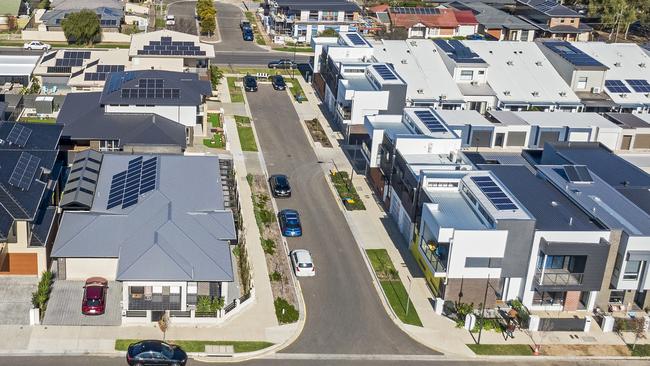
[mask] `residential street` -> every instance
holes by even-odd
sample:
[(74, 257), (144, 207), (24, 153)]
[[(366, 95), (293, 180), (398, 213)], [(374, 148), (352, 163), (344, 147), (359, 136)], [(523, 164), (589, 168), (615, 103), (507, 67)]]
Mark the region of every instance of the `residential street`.
[[(277, 200), (279, 209), (288, 208), (297, 209), (301, 215), (304, 237), (288, 240), (290, 249), (306, 248), (311, 251), (315, 262), (316, 278), (300, 279), (307, 309), (307, 318), (305, 326), (298, 340), (282, 352), (306, 353), (369, 354), (430, 354), (434, 352), (412, 340), (390, 320), (381, 304), (357, 245), (345, 219), (325, 179), (323, 171), (309, 142), (287, 93), (273, 90), (270, 85), (260, 85), (259, 92), (247, 94), (256, 130), (269, 174), (287, 173), (292, 185), (292, 198)], [(273, 107), (269, 114), (269, 106)]]
[(172, 2), (168, 7), (167, 11), (169, 15), (175, 15), (175, 26), (168, 26), (167, 28), (172, 30), (197, 35), (195, 13), (196, 1), (188, 0), (182, 0), (180, 1)]

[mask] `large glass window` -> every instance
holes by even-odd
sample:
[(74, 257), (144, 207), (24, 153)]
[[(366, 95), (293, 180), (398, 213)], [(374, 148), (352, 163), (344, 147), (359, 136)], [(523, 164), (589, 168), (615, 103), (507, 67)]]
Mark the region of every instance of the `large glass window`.
[(473, 78), (473, 71), (471, 70), (462, 70), (460, 75), (460, 79), (463, 80), (472, 80)]
[(578, 78), (577, 87), (579, 89), (585, 89), (587, 88), (587, 84), (588, 78), (586, 77), (580, 77)]
[[(547, 256), (546, 258), (546, 262), (544, 266), (545, 269), (563, 269), (564, 267), (565, 256)], [(537, 268), (540, 269), (542, 268), (542, 264), (544, 261), (544, 255), (540, 253), (540, 257), (538, 259)]]
[(321, 20), (324, 21), (334, 21), (338, 20), (338, 12), (336, 11), (323, 11), (321, 16)]
[(635, 261), (629, 260), (626, 265), (623, 277), (624, 280), (637, 280), (638, 278), (641, 267), (641, 261)]
[(618, 290), (614, 291), (611, 291), (609, 298), (609, 303), (611, 303), (622, 304), (624, 300), (624, 296), (625, 292), (624, 290)]
[(553, 305), (563, 305), (565, 296), (565, 292), (549, 292), (536, 290), (534, 294), (533, 301), (532, 300), (533, 305), (542, 305), (546, 306)]

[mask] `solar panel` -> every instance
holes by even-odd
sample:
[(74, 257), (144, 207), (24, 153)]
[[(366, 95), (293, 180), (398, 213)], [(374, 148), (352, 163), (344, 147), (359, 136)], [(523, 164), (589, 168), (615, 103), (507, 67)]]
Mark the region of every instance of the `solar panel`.
[(620, 80), (606, 80), (605, 82), (605, 86), (610, 92), (615, 93), (629, 93), (630, 91), (626, 85)]
[(9, 134), (6, 139), (9, 142), (20, 147), (24, 147), (26, 144), (32, 132), (30, 128), (25, 127), (18, 124), (14, 124)]
[(564, 169), (566, 175), (569, 181), (574, 182), (579, 182), (580, 180), (580, 178), (574, 166), (565, 166)]
[(354, 44), (352, 45), (365, 45), (366, 43), (364, 39), (359, 35), (356, 33), (348, 33), (347, 36), (349, 40)]
[(155, 189), (156, 182), (157, 164), (157, 157), (154, 157), (143, 162), (142, 169), (142, 174), (140, 188), (140, 194), (146, 193)]
[(107, 204), (107, 210), (112, 208), (121, 205), (123, 200), (124, 189), (126, 178), (127, 172), (123, 171), (114, 175), (112, 178), (108, 201)]
[(447, 130), (438, 119), (437, 117), (433, 115), (430, 111), (426, 110), (421, 110), (413, 112), (422, 122), (429, 130), (429, 131), (434, 133), (437, 132), (447, 132)]
[(9, 179), (9, 184), (26, 192), (30, 187), (35, 175), (41, 159), (27, 152), (22, 152), (16, 165)]
[(518, 208), (493, 180), (490, 176), (477, 176), (475, 177), (471, 177), (471, 179), (485, 195), (496, 208), (501, 211), (504, 210), (514, 210), (518, 209)]
[(650, 84), (647, 80), (639, 79), (626, 79), (627, 84), (636, 92), (643, 93), (649, 93), (650, 91)]
[(594, 182), (588, 170), (585, 166), (576, 166), (570, 165), (568, 166), (564, 166), (564, 170), (569, 181), (575, 183), (589, 183)]
[(593, 180), (586, 166), (576, 166), (575, 168), (579, 177), (581, 182), (593, 182)]
[(397, 76), (394, 73), (388, 66), (381, 64), (379, 65), (373, 65), (373, 67), (378, 74), (385, 80), (398, 80)]
[(552, 51), (571, 63), (572, 64), (578, 66), (603, 66), (600, 62), (595, 59), (574, 46), (568, 42), (564, 41), (553, 41), (551, 42), (544, 42), (543, 44)]
[(64, 74), (69, 73), (67, 74), (71, 73), (71, 67), (57, 66), (51, 66), (47, 67), (47, 73), (62, 73)]

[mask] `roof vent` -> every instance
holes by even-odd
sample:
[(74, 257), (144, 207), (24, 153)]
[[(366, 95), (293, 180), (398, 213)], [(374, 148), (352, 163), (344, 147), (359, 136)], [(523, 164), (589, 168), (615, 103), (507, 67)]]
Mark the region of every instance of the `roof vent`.
[(491, 50), (488, 51), (490, 52), (488, 53), (493, 54), (493, 51)]
[(646, 68), (646, 63), (643, 63), (643, 62), (639, 64), (639, 67), (642, 68)]
[(478, 81), (471, 81), (470, 84), (473, 85), (478, 85)]
[(558, 93), (560, 94), (559, 95), (563, 97), (567, 96), (566, 95), (566, 92), (562, 91)]
[(534, 91), (533, 90), (532, 95), (535, 97), (539, 96), (539, 92), (538, 91)]
[(626, 93), (622, 93), (618, 95), (622, 98), (626, 98), (627, 96), (627, 94)]
[(535, 65), (538, 66), (542, 66), (542, 61), (539, 61), (535, 62)]
[(407, 48), (406, 53), (410, 54), (411, 53), (410, 50), (409, 51)]
[(621, 67), (621, 63), (619, 62), (617, 62), (613, 64), (615, 65), (613, 66), (617, 67)]
[(558, 206), (558, 203), (555, 201), (551, 201), (551, 206), (556, 207)]
[(507, 65), (511, 66), (515, 63), (513, 61), (509, 60), (505, 63), (507, 63)]
[(412, 46), (417, 46), (417, 42), (415, 41), (411, 41), (410, 44)]
[(507, 90), (503, 92), (504, 94), (504, 95), (508, 96), (512, 93), (508, 90)]
[(572, 226), (573, 224), (573, 217), (570, 217), (569, 220), (569, 226)]
[(417, 93), (419, 94), (423, 94), (424, 92), (424, 90), (422, 89), (417, 89)]
[(402, 59), (401, 62), (403, 64), (407, 64), (407, 60), (406, 59)]

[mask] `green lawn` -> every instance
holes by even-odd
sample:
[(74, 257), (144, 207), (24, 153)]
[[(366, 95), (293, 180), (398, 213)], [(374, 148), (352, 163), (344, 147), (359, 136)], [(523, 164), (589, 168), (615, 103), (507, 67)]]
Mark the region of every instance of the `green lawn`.
[(343, 171), (333, 172), (330, 175), (332, 181), (340, 197), (344, 202), (346, 209), (351, 210), (365, 210), (365, 206), (360, 198), (349, 177), (348, 173)]
[(236, 123), (242, 151), (258, 151), (258, 150), (253, 130), (250, 124), (250, 119), (245, 116), (237, 116), (236, 114), (235, 119)]
[[(313, 51), (314, 50), (310, 47), (295, 47), (295, 52), (300, 53), (312, 53)], [(292, 46), (282, 46), (284, 47), (274, 48), (275, 51), (294, 52), (294, 47)]]
[(36, 123), (55, 123), (57, 119), (53, 118), (47, 118), (29, 117), (24, 117), (19, 119), (19, 122)]
[(291, 84), (290, 90), (291, 94), (294, 98), (298, 95), (302, 96), (301, 102), (302, 101), (306, 101), (307, 99), (305, 94), (298, 80), (294, 78), (289, 80)]
[[(251, 352), (263, 349), (272, 346), (273, 343), (258, 341), (201, 341), (179, 340), (173, 340), (165, 342), (177, 345), (187, 352), (205, 352), (205, 345), (233, 345), (235, 353)], [(122, 351), (126, 351), (129, 345), (138, 341), (134, 339), (116, 339), (115, 344), (115, 350)]]
[(211, 125), (214, 128), (218, 128), (222, 126), (221, 123), (220, 118), (218, 113), (209, 113), (208, 116), (208, 121)]
[(224, 148), (225, 144), (224, 143), (223, 135), (215, 133), (212, 139), (203, 139), (203, 142), (204, 146), (211, 148)]
[(533, 351), (529, 345), (521, 344), (477, 344), (466, 344), (475, 354), (480, 355), (509, 355), (528, 356), (533, 355)]
[(421, 321), (412, 303), (408, 305), (409, 310), (406, 314), (407, 305), (409, 301), (407, 291), (400, 280), (392, 262), (385, 249), (367, 249), (366, 253), (376, 274), (380, 280), (381, 285), (391, 307), (398, 317), (404, 323), (422, 327)]
[(630, 344), (628, 344), (628, 348), (629, 348), (632, 354), (632, 356), (643, 357), (650, 357), (650, 344), (637, 344), (633, 351), (632, 347), (634, 347)]
[(244, 99), (242, 91), (242, 89), (234, 84), (238, 81), (236, 77), (227, 77), (227, 83), (230, 96), (231, 102), (236, 103), (240, 103), (244, 102)]

